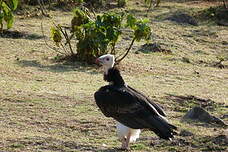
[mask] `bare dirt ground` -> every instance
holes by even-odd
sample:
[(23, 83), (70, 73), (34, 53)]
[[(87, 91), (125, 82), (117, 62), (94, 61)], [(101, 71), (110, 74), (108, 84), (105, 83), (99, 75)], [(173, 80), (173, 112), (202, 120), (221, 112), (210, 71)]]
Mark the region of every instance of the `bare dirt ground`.
[[(90, 66), (79, 63), (66, 63), (56, 62), (52, 60), (57, 54), (46, 46), (41, 29), (41, 21), (43, 24), (45, 37), (49, 43), (53, 43), (49, 40), (50, 27), (53, 21), (68, 26), (72, 17), (71, 12), (56, 10), (48, 12), (52, 18), (32, 17), (16, 16), (15, 24), (10, 33), (0, 37), (0, 151), (62, 151), (66, 152), (79, 151), (118, 151), (120, 143), (117, 139), (115, 131), (115, 121), (109, 118), (105, 118), (94, 103), (93, 93), (104, 84), (102, 74), (95, 66)], [(131, 145), (131, 151), (195, 151), (227, 151), (227, 128), (218, 126), (214, 124), (207, 124), (195, 122), (181, 122), (181, 119), (188, 110), (197, 105), (202, 105), (192, 98), (185, 98), (192, 96), (213, 101), (214, 106), (206, 109), (212, 114), (220, 118), (227, 123), (228, 89), (228, 63), (224, 61), (222, 69), (214, 65), (218, 62), (217, 56), (228, 54), (228, 26), (219, 26), (213, 22), (199, 21), (198, 26), (178, 23), (165, 19), (178, 11), (191, 12), (196, 12), (217, 4), (212, 3), (184, 3), (162, 2), (160, 7), (153, 9), (146, 15), (146, 9), (143, 4), (129, 0), (127, 8), (129, 12), (133, 13), (139, 17), (146, 17), (150, 19), (153, 35), (151, 43), (157, 43), (161, 48), (172, 51), (169, 53), (141, 51), (141, 47), (145, 42), (137, 43), (130, 54), (123, 62), (121, 66), (123, 76), (127, 84), (141, 91), (155, 100), (163, 106), (168, 115), (168, 119), (181, 130), (188, 130), (194, 134), (187, 136), (178, 136), (172, 141), (159, 140), (153, 133), (145, 130), (137, 143)], [(117, 48), (123, 51), (130, 42), (128, 38), (123, 38)], [(113, 8), (112, 11), (122, 11), (126, 9)]]

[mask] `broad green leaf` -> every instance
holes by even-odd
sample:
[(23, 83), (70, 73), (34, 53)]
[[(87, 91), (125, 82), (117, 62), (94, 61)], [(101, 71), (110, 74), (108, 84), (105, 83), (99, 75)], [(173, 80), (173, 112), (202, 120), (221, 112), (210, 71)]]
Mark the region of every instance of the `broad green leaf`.
[(18, 5), (18, 0), (12, 0), (13, 4), (13, 10), (17, 10), (16, 9)]
[(127, 17), (127, 28), (128, 26), (133, 29), (135, 28), (135, 24), (137, 21), (135, 17), (133, 15), (129, 14)]
[(18, 0), (9, 0), (7, 1), (6, 2), (6, 3), (11, 10), (12, 11), (16, 10), (16, 9), (18, 5)]
[(12, 27), (14, 19), (14, 17), (11, 11), (8, 11), (8, 12), (4, 14), (4, 20), (6, 21), (7, 25), (7, 29), (10, 29)]
[(12, 13), (9, 13), (8, 17), (7, 15), (7, 20), (5, 17), (5, 21), (7, 22), (7, 29), (8, 29), (12, 28), (14, 20), (13, 14)]
[(0, 12), (0, 24), (1, 22), (1, 21), (4, 17), (4, 13), (1, 9)]
[(12, 17), (11, 19), (7, 21), (7, 29), (8, 29), (12, 28), (14, 20)]
[(4, 2), (2, 2), (2, 9), (4, 14), (7, 14), (11, 11), (7, 4)]
[(51, 37), (52, 39), (56, 44), (58, 47), (60, 42), (61, 42), (62, 38), (62, 36), (59, 28), (57, 27), (51, 27)]

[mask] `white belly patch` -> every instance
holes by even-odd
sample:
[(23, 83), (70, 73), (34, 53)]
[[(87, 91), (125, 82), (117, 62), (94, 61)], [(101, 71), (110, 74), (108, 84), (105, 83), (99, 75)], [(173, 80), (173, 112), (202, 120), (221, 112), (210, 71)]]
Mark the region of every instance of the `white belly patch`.
[(141, 132), (141, 130), (139, 129), (133, 129), (126, 126), (118, 122), (117, 121), (117, 126), (116, 124), (117, 130), (117, 134), (119, 139), (122, 140), (123, 140), (124, 137), (125, 139), (130, 131), (131, 136), (130, 137), (130, 142), (134, 142), (138, 139)]

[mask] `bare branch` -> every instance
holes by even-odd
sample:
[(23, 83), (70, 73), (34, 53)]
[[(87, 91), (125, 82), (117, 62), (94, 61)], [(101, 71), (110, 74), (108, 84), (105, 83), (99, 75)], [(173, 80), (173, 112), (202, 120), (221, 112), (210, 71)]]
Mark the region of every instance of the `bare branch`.
[(124, 55), (122, 56), (124, 57), (119, 58), (121, 59), (116, 58), (116, 64), (118, 64), (127, 56), (131, 49), (134, 43), (136, 38), (133, 38), (133, 39), (128, 49)]
[(68, 54), (67, 50), (63, 44), (61, 42), (60, 44), (64, 51), (66, 55)]
[(72, 50), (71, 41), (70, 43), (71, 37), (70, 39), (67, 33), (66, 29), (64, 29), (66, 37), (66, 44), (68, 44), (70, 49), (71, 55), (74, 55), (73, 48)]

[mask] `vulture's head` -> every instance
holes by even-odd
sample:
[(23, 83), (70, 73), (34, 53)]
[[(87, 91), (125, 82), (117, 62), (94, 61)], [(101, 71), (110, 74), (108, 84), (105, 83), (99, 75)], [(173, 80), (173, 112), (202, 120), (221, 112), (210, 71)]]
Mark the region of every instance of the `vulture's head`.
[(115, 59), (114, 55), (108, 54), (104, 55), (103, 55), (96, 59), (96, 63), (102, 66), (104, 70), (105, 73), (107, 73), (109, 69), (113, 67), (115, 63)]

